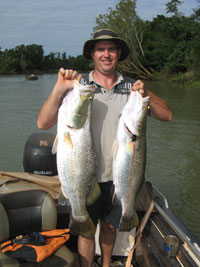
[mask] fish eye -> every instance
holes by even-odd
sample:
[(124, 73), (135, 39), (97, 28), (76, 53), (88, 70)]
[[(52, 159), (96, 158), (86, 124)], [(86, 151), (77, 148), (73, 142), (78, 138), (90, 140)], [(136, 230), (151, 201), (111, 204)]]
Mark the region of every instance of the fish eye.
[(93, 98), (93, 96), (90, 96), (89, 99), (92, 100)]

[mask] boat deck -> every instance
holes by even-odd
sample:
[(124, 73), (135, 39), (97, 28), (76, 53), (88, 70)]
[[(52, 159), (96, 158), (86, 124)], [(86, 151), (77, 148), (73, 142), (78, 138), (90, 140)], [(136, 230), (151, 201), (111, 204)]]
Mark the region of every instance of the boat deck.
[[(140, 206), (138, 202), (137, 211), (141, 223), (137, 231), (137, 233), (143, 224), (141, 239), (134, 251), (131, 263), (133, 267), (140, 267), (147, 266), (156, 267), (175, 266), (187, 267), (192, 266), (196, 267), (200, 266), (200, 242), (178, 218), (173, 214), (168, 205), (166, 198), (158, 191), (148, 183), (146, 181), (144, 188), (148, 188), (153, 189), (144, 191), (143, 197), (139, 198)], [(41, 184), (43, 185), (42, 190), (50, 191), (55, 200), (56, 204), (58, 218), (57, 223), (57, 228), (67, 228), (69, 225), (69, 210), (67, 206), (60, 206), (57, 201), (60, 188), (57, 177), (51, 177), (51, 179), (45, 176), (36, 176), (26, 173), (7, 173), (1, 172), (1, 177), (2, 185), (4, 185), (0, 194), (4, 194), (3, 190), (12, 191), (16, 191), (16, 183), (19, 182), (18, 191), (22, 189), (20, 176), (22, 178), (25, 190), (30, 188), (30, 180), (40, 184), (39, 189), (34, 183), (34, 189), (38, 189), (41, 190)], [(164, 236), (172, 235), (178, 238), (179, 242), (178, 254), (174, 257), (169, 257), (168, 254), (164, 248)], [(113, 256), (112, 261), (110, 266), (126, 266), (127, 256)], [(77, 236), (71, 235), (70, 239), (66, 244), (70, 249), (73, 252), (77, 255)], [(99, 257), (97, 254), (96, 261), (93, 266), (99, 266)], [(137, 236), (135, 241), (137, 243), (139, 235)], [(153, 204), (153, 209), (150, 209), (152, 202)], [(10, 186), (14, 184), (14, 188)], [(131, 236), (129, 232), (127, 236)], [(54, 191), (50, 190), (52, 187)], [(120, 255), (118, 252), (116, 255)]]
[[(133, 267), (167, 267), (171, 266), (175, 267), (182, 266), (187, 267), (192, 266), (196, 267), (200, 266), (200, 242), (189, 230), (172, 212), (168, 206), (167, 200), (161, 197), (157, 198), (157, 193), (154, 189), (154, 209), (147, 218), (147, 221), (142, 232), (141, 240), (136, 247), (131, 262)], [(179, 240), (179, 247), (177, 255), (174, 257), (170, 257), (164, 249), (164, 237), (170, 235), (176, 236)], [(110, 266), (116, 267), (121, 266), (126, 266), (127, 256), (113, 256), (112, 261)], [(68, 244), (72, 251), (76, 253), (77, 251), (77, 237), (72, 235), (71, 240)], [(60, 210), (57, 212), (63, 217), (59, 222), (66, 222), (67, 207), (58, 207)], [(147, 213), (147, 211), (139, 211), (138, 214), (141, 222)], [(97, 254), (95, 262), (94, 267), (99, 265), (100, 260)], [(65, 225), (58, 225), (58, 227), (62, 227)], [(137, 242), (137, 236), (135, 242)]]
[(192, 251), (190, 250), (188, 245), (183, 242), (179, 236), (179, 249), (176, 257), (169, 257), (164, 249), (164, 244), (163, 240), (164, 236), (171, 235), (177, 236), (177, 234), (162, 217), (159, 213), (155, 213), (151, 215), (151, 216), (144, 230), (141, 241), (135, 251), (133, 258), (133, 266), (144, 267), (142, 266), (160, 267), (160, 266), (164, 267), (175, 266), (173, 267), (180, 266), (198, 266), (198, 260), (195, 254), (193, 259), (192, 255)]
[[(192, 266), (196, 267), (199, 266), (197, 262), (194, 261), (191, 255), (182, 241), (180, 239), (180, 244), (178, 253), (176, 257), (169, 257), (166, 253), (164, 249), (163, 238), (166, 235), (177, 235), (159, 213), (155, 212), (151, 214), (151, 215), (143, 231), (141, 240), (135, 250), (133, 256), (131, 265), (134, 267), (171, 267), (169, 266), (178, 267), (182, 266), (187, 267)], [(112, 261), (110, 265), (114, 267), (126, 266), (127, 256), (113, 256)], [(77, 237), (72, 235), (70, 240), (66, 245), (75, 253), (77, 253)], [(100, 256), (96, 254), (95, 261), (93, 267), (100, 266)], [(142, 218), (144, 214), (141, 212), (140, 217)]]

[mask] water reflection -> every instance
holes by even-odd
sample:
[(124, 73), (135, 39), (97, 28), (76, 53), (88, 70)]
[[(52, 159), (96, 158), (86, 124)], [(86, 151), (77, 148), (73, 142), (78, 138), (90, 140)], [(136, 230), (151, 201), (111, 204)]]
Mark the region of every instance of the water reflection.
[(200, 217), (200, 191), (199, 182), (200, 166), (199, 162), (200, 144), (200, 140), (199, 136), (200, 128), (200, 88), (182, 87), (176, 84), (152, 83), (148, 85), (154, 92), (163, 97), (168, 101), (169, 105), (173, 112), (173, 120), (169, 123), (163, 123), (151, 120), (149, 120), (148, 127), (148, 157), (147, 170), (146, 174), (150, 181), (158, 187), (168, 199), (170, 206), (177, 215), (200, 238), (200, 231), (199, 227)]

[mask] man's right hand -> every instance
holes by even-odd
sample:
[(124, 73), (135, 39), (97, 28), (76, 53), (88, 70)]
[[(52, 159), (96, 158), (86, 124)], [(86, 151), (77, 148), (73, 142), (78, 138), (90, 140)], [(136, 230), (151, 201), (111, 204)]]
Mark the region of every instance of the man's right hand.
[[(53, 89), (47, 99), (42, 106), (39, 113), (37, 121), (37, 125), (39, 129), (45, 130), (50, 128), (55, 125), (57, 121), (58, 111), (62, 98), (62, 97), (66, 90), (72, 89), (74, 86), (74, 80), (77, 74), (77, 72), (73, 70), (65, 70), (61, 68), (58, 73), (58, 78), (56, 83)], [(80, 82), (81, 76), (80, 74), (76, 79)]]
[[(68, 70), (69, 69), (65, 70), (64, 68), (60, 68), (59, 72), (58, 73), (58, 78), (56, 83), (56, 87), (63, 91), (64, 93), (67, 90), (72, 89), (74, 86), (74, 80), (77, 74), (77, 71), (71, 70), (72, 69)], [(77, 79), (80, 83), (81, 76), (83, 75), (79, 74), (81, 75), (78, 75)]]

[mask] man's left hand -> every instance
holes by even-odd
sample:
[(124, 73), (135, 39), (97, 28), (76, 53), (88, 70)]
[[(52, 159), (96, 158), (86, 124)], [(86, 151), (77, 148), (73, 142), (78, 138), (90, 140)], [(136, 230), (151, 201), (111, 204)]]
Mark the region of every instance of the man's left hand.
[(131, 91), (139, 91), (139, 92), (142, 96), (143, 97), (147, 96), (146, 95), (146, 91), (144, 87), (144, 83), (140, 80), (137, 80), (132, 86)]

